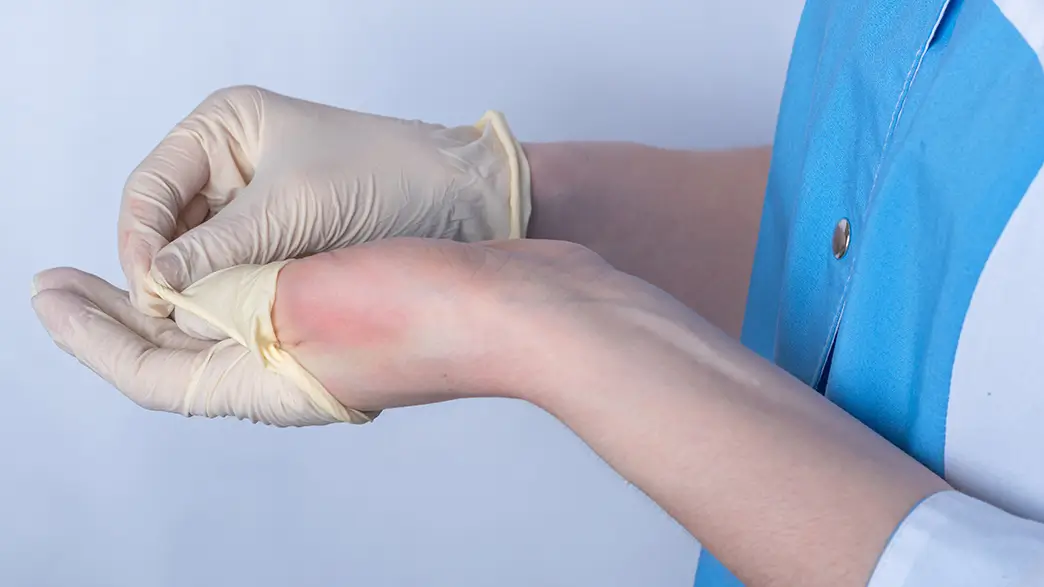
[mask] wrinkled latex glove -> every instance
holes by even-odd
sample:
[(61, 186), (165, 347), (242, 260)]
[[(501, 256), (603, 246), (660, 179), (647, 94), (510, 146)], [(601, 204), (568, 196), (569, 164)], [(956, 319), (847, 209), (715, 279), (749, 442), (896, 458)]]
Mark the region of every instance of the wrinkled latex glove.
[(242, 265), (211, 274), (176, 296), (181, 304), (191, 308), (214, 329), (228, 335), (222, 341), (207, 341), (187, 335), (171, 319), (148, 317), (132, 306), (127, 293), (92, 275), (68, 267), (44, 271), (34, 279), (33, 308), (55, 343), (144, 409), (206, 417), (233, 417), (279, 426), (303, 426), (347, 422), (359, 424), (371, 421), (380, 411), (367, 412), (346, 408), (289, 354), (279, 346), (271, 316), (278, 275), (285, 262), (262, 266)]
[[(359, 113), (292, 98), (254, 87), (234, 87), (214, 93), (180, 123), (131, 175), (125, 187), (119, 221), (119, 250), (133, 305), (150, 316), (169, 316), (174, 307), (156, 293), (161, 287), (179, 291), (215, 271), (241, 264), (265, 264), (393, 236), (435, 237), (467, 242), (524, 237), (530, 211), (529, 167), (523, 152), (500, 113), (488, 112), (477, 125), (454, 128)], [(178, 310), (175, 316), (185, 332), (217, 340), (222, 334)]]

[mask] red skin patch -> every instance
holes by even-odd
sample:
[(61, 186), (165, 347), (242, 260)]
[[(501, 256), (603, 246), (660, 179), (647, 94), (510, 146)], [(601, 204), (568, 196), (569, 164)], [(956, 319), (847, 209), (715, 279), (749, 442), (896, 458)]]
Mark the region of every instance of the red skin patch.
[(291, 263), (284, 267), (280, 275), (272, 315), (278, 338), (285, 347), (292, 347), (305, 343), (331, 348), (363, 350), (402, 344), (404, 335), (409, 332), (411, 318), (394, 299), (396, 293), (384, 291), (384, 287), (358, 287), (359, 282), (366, 282), (366, 264), (354, 262), (350, 265), (334, 252)]

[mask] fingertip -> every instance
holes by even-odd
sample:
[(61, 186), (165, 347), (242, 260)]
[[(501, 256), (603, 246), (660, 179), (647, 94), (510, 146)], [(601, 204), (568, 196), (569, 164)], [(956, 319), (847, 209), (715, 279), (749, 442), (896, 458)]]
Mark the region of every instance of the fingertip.
[(179, 292), (188, 285), (188, 270), (184, 259), (176, 253), (171, 251), (161, 251), (154, 260), (150, 269), (149, 276), (158, 283)]
[(33, 288), (38, 292), (47, 289), (52, 289), (55, 281), (60, 279), (62, 275), (76, 270), (68, 267), (54, 267), (38, 271), (33, 277)]
[(128, 282), (130, 303), (135, 309), (149, 317), (162, 318), (168, 317), (173, 308), (168, 303), (158, 297), (155, 292), (154, 286), (150, 284), (150, 272), (154, 257), (163, 245), (151, 242), (137, 234), (130, 236), (126, 250), (121, 251), (121, 259), (123, 270)]
[(30, 302), (39, 321), (53, 341), (60, 349), (69, 354), (74, 354), (66, 339), (69, 321), (77, 312), (81, 302), (75, 294), (58, 289), (44, 289), (32, 297)]
[(34, 275), (32, 281), (32, 293), (33, 297), (45, 291), (55, 289), (64, 289), (71, 283), (83, 279), (89, 275), (82, 271), (71, 267), (56, 267), (41, 271)]
[(43, 290), (32, 298), (31, 302), (38, 318), (52, 340), (60, 349), (76, 358), (79, 362), (110, 383), (117, 386), (132, 373), (137, 360), (147, 349), (155, 347), (103, 310), (89, 298), (69, 289), (56, 288)]
[(147, 316), (155, 318), (168, 318), (173, 310), (173, 306), (150, 291), (144, 285), (138, 284), (131, 288), (130, 293), (130, 300), (133, 307)]
[(156, 283), (178, 292), (184, 290), (203, 277), (215, 271), (238, 263), (232, 262), (240, 257), (241, 248), (230, 225), (229, 215), (225, 213), (193, 228), (159, 250), (151, 262), (149, 277)]
[(47, 313), (47, 309), (51, 306), (48, 304), (52, 303), (49, 299), (48, 290), (41, 290), (34, 293), (30, 300), (31, 306), (43, 322), (43, 314)]

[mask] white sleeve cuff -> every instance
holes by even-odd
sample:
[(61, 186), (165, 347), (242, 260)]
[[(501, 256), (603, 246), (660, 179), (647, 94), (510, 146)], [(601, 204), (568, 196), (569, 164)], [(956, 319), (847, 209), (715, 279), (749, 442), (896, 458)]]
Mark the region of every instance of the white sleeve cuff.
[(1027, 587), (1044, 585), (1044, 525), (1015, 516), (995, 507), (956, 491), (946, 491), (931, 496), (919, 504), (898, 527), (885, 548), (867, 587)]

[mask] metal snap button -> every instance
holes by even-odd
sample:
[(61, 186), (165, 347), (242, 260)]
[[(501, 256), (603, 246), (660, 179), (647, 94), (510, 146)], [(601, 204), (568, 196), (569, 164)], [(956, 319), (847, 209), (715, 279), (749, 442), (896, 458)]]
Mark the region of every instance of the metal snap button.
[(833, 253), (836, 259), (840, 259), (845, 256), (849, 248), (851, 237), (851, 228), (850, 223), (847, 218), (841, 218), (836, 224), (832, 240), (832, 247)]

